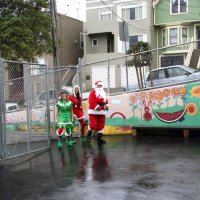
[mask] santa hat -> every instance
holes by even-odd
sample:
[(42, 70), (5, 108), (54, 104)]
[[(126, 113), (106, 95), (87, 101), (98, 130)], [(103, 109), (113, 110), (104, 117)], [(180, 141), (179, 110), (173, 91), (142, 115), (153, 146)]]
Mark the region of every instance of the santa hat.
[(73, 88), (73, 95), (76, 96), (75, 89), (78, 88), (79, 90), (79, 94), (81, 97), (80, 87), (77, 85), (76, 84)]
[(95, 88), (98, 88), (96, 87), (100, 85), (103, 86), (103, 85), (102, 81), (96, 81), (95, 84)]

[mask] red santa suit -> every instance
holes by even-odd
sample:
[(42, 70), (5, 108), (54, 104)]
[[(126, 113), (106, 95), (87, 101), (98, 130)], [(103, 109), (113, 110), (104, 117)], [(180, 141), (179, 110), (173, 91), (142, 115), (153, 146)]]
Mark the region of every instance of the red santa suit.
[[(71, 94), (68, 98), (68, 100), (70, 100), (73, 104), (72, 110), (74, 115), (75, 115), (76, 119), (79, 120), (81, 127), (81, 137), (85, 136), (84, 135), (85, 124), (84, 119), (85, 117), (83, 113), (82, 106), (82, 98), (80, 93), (80, 89), (79, 86), (75, 85), (77, 86), (74, 86), (74, 92), (72, 96)], [(76, 95), (75, 90), (77, 87), (79, 91), (79, 94), (77, 94)]]
[(96, 88), (90, 92), (89, 99), (88, 98), (89, 107), (88, 111), (90, 123), (88, 129), (96, 131), (98, 133), (103, 133), (103, 131), (105, 124), (105, 116), (107, 112), (109, 106), (105, 91), (104, 92), (103, 88), (99, 88), (96, 86), (101, 85), (102, 87), (102, 83), (101, 81), (97, 81), (95, 84), (95, 86)]

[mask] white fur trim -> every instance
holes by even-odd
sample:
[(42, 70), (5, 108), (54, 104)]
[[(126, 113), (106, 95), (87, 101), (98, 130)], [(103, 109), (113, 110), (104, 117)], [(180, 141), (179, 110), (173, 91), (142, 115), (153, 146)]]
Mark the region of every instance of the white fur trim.
[(76, 98), (75, 88), (78, 88), (79, 90), (79, 94), (81, 98), (81, 96), (80, 87), (77, 85), (76, 84), (73, 88), (73, 94)]
[(88, 109), (88, 114), (102, 115), (106, 115), (107, 111), (103, 110), (99, 111), (91, 109)]
[(65, 136), (69, 136), (72, 134), (71, 130), (69, 134), (67, 134), (66, 130), (65, 132)]
[(96, 132), (98, 133), (102, 133), (103, 135), (103, 130), (99, 130), (99, 131)]
[(99, 85), (103, 85), (102, 81), (98, 81), (96, 85), (99, 86)]
[(95, 110), (101, 106), (97, 105), (94, 109)]
[(94, 88), (97, 88), (98, 85), (102, 85), (103, 88), (103, 84), (102, 81), (96, 81), (94, 85)]
[(68, 106), (73, 103), (70, 101), (66, 102), (65, 104), (59, 101), (58, 104), (59, 106), (64, 107), (67, 105)]
[(68, 123), (60, 122), (57, 124), (62, 125), (72, 124), (72, 122), (66, 122)]
[(86, 118), (84, 117), (86, 116), (82, 116), (82, 117), (76, 119), (78, 120)]

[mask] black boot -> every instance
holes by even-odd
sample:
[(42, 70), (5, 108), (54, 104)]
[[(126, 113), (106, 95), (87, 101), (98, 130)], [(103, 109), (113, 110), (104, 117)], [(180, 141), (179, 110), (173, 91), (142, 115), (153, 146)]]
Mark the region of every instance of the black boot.
[(90, 130), (88, 130), (88, 135), (87, 133), (86, 139), (87, 143), (91, 143), (91, 141), (92, 131)]
[(103, 138), (102, 140), (102, 133), (98, 133), (97, 136), (97, 140), (98, 144), (106, 144), (106, 142)]

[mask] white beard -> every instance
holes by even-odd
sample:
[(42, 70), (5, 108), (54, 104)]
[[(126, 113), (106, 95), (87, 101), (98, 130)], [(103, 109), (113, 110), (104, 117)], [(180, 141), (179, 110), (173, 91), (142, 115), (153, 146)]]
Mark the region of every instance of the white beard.
[(97, 88), (95, 89), (96, 95), (96, 97), (100, 97), (99, 96), (104, 99), (104, 102), (106, 102), (106, 93), (103, 88)]

